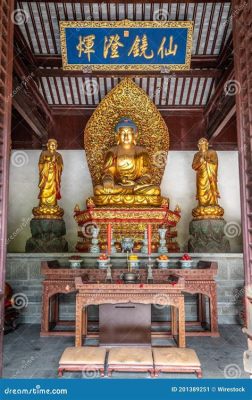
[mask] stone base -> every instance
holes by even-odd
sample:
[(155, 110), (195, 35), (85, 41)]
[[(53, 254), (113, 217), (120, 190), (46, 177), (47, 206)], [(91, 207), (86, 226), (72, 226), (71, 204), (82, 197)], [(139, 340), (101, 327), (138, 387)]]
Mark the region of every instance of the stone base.
[(206, 219), (202, 220), (191, 220), (189, 227), (190, 238), (188, 244), (188, 251), (194, 253), (227, 253), (231, 251), (229, 241), (225, 235), (225, 231), (224, 229), (227, 222), (223, 219)]
[(30, 226), (32, 237), (27, 240), (25, 250), (28, 253), (37, 253), (68, 252), (68, 244), (64, 237), (63, 237), (66, 233), (65, 221), (61, 219), (39, 219), (33, 218), (30, 223)]

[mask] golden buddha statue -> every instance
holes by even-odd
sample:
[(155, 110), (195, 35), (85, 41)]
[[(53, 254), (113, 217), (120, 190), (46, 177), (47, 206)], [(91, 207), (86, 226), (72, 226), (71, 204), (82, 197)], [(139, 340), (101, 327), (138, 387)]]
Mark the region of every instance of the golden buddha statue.
[(43, 151), (40, 156), (39, 163), (39, 184), (38, 186), (40, 190), (38, 197), (40, 199), (38, 207), (33, 208), (33, 213), (36, 218), (51, 218), (55, 219), (63, 217), (64, 211), (57, 205), (57, 200), (61, 199), (60, 189), (61, 183), (61, 177), (63, 169), (63, 160), (61, 154), (57, 152), (58, 145), (56, 139), (49, 139), (47, 145), (47, 150)]
[(144, 147), (136, 145), (137, 133), (137, 128), (134, 122), (127, 118), (121, 118), (115, 129), (117, 137), (117, 145), (109, 149), (106, 154), (103, 167), (102, 184), (94, 187), (94, 202), (96, 206), (153, 206), (157, 207), (161, 205), (163, 200), (160, 193), (160, 188), (156, 185), (152, 184), (151, 163), (147, 152)]
[(196, 198), (198, 201), (198, 206), (192, 210), (192, 214), (195, 219), (222, 218), (224, 212), (223, 208), (218, 205), (218, 198), (220, 197), (218, 189), (217, 181), (218, 167), (218, 158), (217, 154), (215, 150), (209, 150), (209, 144), (207, 138), (202, 138), (198, 141), (198, 145), (199, 151), (195, 155), (193, 160), (192, 167), (196, 172), (196, 181), (197, 193)]

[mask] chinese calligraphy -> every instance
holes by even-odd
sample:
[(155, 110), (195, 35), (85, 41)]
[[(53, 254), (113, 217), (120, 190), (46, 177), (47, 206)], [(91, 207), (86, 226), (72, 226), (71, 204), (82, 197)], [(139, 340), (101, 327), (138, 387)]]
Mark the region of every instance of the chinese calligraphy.
[(137, 35), (129, 52), (128, 51), (128, 55), (129, 57), (132, 53), (133, 55), (133, 57), (140, 57), (142, 56), (147, 59), (150, 59), (154, 57), (154, 53), (152, 49), (149, 55), (146, 54), (146, 52), (148, 48), (148, 41), (147, 36), (145, 33), (142, 38), (142, 39)]
[[(169, 56), (176, 56), (178, 48), (178, 45), (173, 43), (174, 39), (172, 35), (168, 38), (168, 41), (166, 36), (163, 37), (160, 44), (158, 48), (155, 47), (155, 52), (149, 45), (147, 34), (143, 34), (141, 38), (138, 34), (137, 34), (129, 50), (124, 53), (124, 58), (126, 54), (127, 54), (128, 57), (133, 56), (134, 58), (138, 57), (142, 57), (148, 60), (155, 58), (155, 53), (162, 59)], [(113, 34), (115, 35), (104, 36), (103, 57), (105, 59), (110, 58), (112, 59), (120, 57), (119, 48), (126, 47), (128, 47), (119, 40), (121, 40), (119, 34)], [(86, 36), (79, 36), (79, 41), (75, 48), (78, 50), (78, 55), (79, 59), (84, 53), (86, 55), (89, 62), (91, 62), (91, 54), (95, 54), (96, 50), (95, 45), (95, 34), (91, 34)], [(169, 41), (169, 46), (165, 44)]]
[(166, 39), (168, 38), (164, 37), (163, 37), (162, 41), (158, 50), (158, 52), (157, 54), (161, 56), (162, 60), (163, 59), (165, 55), (166, 56), (172, 55), (175, 56), (178, 48), (177, 44), (174, 45), (174, 49), (173, 46), (173, 36), (170, 36), (169, 43), (169, 48), (165, 48)]
[(108, 40), (107, 36), (105, 36), (104, 41), (104, 53), (103, 51), (104, 58), (107, 58), (109, 50), (110, 48), (111, 52), (110, 57), (113, 58), (118, 58), (119, 56), (118, 48), (120, 47), (124, 47), (124, 46), (120, 41), (120, 37), (117, 33), (116, 35), (110, 35), (110, 37)]
[(78, 52), (78, 57), (80, 58), (82, 54), (82, 53), (87, 54), (88, 60), (90, 62), (91, 53), (95, 53), (95, 50), (93, 49), (94, 45), (95, 35), (89, 35), (84, 37), (80, 36), (79, 37), (79, 43), (76, 47), (79, 53)]

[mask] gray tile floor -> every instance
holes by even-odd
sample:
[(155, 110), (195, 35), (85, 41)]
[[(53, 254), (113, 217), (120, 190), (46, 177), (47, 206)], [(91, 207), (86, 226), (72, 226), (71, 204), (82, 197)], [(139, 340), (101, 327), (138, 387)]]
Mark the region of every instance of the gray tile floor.
[[(26, 324), (21, 326), (15, 331), (4, 336), (4, 377), (13, 378), (53, 378), (57, 377), (57, 370), (59, 358), (66, 347), (74, 345), (74, 337), (58, 337), (40, 338), (39, 333), (40, 325), (30, 325)], [(242, 362), (243, 352), (246, 348), (246, 338), (239, 325), (222, 325), (220, 328), (220, 338), (200, 337), (187, 337), (187, 347), (195, 349), (202, 364), (203, 374), (203, 378), (243, 378), (249, 376), (244, 372)], [(75, 373), (65, 373), (63, 378), (88, 378), (97, 377), (96, 371), (91, 372)], [(148, 378), (148, 375), (143, 373), (114, 373), (112, 379), (121, 378)], [(191, 378), (196, 379), (194, 375), (190, 374), (167, 374), (160, 374), (160, 378)], [(163, 344), (157, 341), (152, 344)]]

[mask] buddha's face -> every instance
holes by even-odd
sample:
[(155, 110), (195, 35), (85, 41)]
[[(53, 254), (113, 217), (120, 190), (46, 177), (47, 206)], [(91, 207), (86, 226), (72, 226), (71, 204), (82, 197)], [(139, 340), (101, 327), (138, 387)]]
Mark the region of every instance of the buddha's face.
[(135, 134), (133, 128), (129, 127), (124, 127), (120, 128), (118, 133), (119, 143), (121, 144), (130, 145), (134, 143)]
[(203, 153), (208, 151), (208, 142), (204, 141), (200, 142), (198, 144), (199, 151), (203, 152)]
[(55, 141), (49, 141), (47, 145), (48, 150), (51, 154), (55, 153), (56, 149), (57, 149), (57, 145)]

